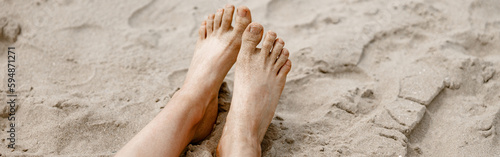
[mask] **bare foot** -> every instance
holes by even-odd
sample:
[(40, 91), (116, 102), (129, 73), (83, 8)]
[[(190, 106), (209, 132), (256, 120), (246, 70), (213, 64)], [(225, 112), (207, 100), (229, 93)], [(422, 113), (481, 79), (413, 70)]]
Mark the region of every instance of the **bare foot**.
[(186, 79), (181, 89), (184, 91), (195, 92), (194, 98), (206, 99), (206, 101), (202, 101), (203, 107), (203, 118), (196, 126), (195, 133), (192, 142), (200, 141), (210, 134), (217, 115), (217, 106), (218, 102), (217, 97), (218, 92), (224, 78), (235, 62), (241, 45), (241, 41), (242, 33), (251, 21), (251, 17), (250, 10), (246, 7), (240, 7), (237, 9), (235, 25), (231, 27), (234, 9), (234, 5), (228, 5), (223, 9), (219, 9), (216, 14), (209, 15), (207, 20), (203, 22), (199, 30), (199, 38), (196, 45), (196, 49), (187, 74)]
[(233, 26), (231, 26), (234, 9), (233, 5), (228, 5), (223, 9), (219, 9), (216, 15), (210, 15), (208, 19), (203, 22), (199, 30), (199, 37), (191, 64), (182, 88), (174, 94), (162, 111), (136, 135), (118, 152), (116, 156), (179, 156), (184, 148), (191, 142), (197, 142), (209, 135), (215, 122), (217, 114), (217, 95), (223, 80), (230, 69), (236, 61), (242, 41), (242, 33), (251, 21), (250, 10), (246, 7), (239, 7), (236, 15), (236, 20)]
[(289, 54), (288, 50), (283, 48), (284, 44), (282, 39), (277, 38), (276, 33), (269, 31), (263, 41), (262, 49), (256, 48), (262, 38), (263, 27), (260, 24), (252, 23), (247, 28), (243, 34), (243, 41), (236, 65), (233, 99), (232, 100), (231, 106), (220, 142), (217, 151), (219, 156), (255, 156), (260, 155), (261, 151), (260, 145), (268, 127), (274, 115), (278, 102), (286, 81), (286, 77), (291, 68), (291, 62), (288, 58)]

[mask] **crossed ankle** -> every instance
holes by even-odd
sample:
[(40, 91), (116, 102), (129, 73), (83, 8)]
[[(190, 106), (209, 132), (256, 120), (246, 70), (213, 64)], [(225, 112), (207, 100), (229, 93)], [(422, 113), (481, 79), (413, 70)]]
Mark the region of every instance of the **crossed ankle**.
[(215, 97), (205, 96), (202, 95), (197, 93), (190, 90), (182, 89), (178, 90), (169, 101), (173, 102), (168, 104), (179, 104), (175, 106), (170, 106), (167, 104), (164, 109), (169, 110), (176, 110), (177, 112), (181, 112), (185, 113), (187, 117), (192, 117), (193, 120), (200, 121), (205, 113), (207, 109), (209, 104)]

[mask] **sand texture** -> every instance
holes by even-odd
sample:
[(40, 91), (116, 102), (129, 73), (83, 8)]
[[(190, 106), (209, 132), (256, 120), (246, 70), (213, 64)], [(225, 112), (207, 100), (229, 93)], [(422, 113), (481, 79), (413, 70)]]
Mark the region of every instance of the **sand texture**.
[[(251, 9), (253, 21), (261, 23), (268, 30), (274, 30), (286, 43), (293, 65), (275, 115), (262, 144), (263, 156), (477, 156), (500, 156), (500, 0), (328, 0), (302, 1), (296, 0), (226, 1), (104, 0), (0, 0), (0, 129), (0, 153), (4, 156), (24, 155), (69, 156), (112, 156), (159, 112), (181, 85), (192, 57), (197, 37), (197, 28), (209, 13), (213, 13), (227, 3), (247, 6)], [(181, 156), (213, 156), (230, 106), (234, 76), (231, 69), (220, 92), (219, 114), (213, 133), (205, 140), (197, 144), (189, 144)], [(16, 46), (18, 105), (16, 115), (16, 150), (7, 149), (8, 110), (6, 93), (7, 83), (7, 46)]]

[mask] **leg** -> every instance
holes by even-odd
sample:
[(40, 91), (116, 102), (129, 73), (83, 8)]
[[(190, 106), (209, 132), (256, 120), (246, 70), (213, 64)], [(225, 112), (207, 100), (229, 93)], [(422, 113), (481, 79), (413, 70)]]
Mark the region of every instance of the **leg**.
[(275, 33), (271, 31), (267, 33), (262, 45), (262, 49), (256, 48), (262, 37), (263, 28), (260, 24), (252, 23), (247, 28), (243, 34), (243, 41), (235, 68), (235, 77), (233, 98), (221, 139), (217, 149), (218, 156), (260, 156), (261, 152), (260, 144), (273, 117), (282, 91), (286, 81), (286, 77), (291, 68), (291, 63), (288, 59), (289, 53), (287, 49), (283, 49), (284, 43), (281, 39), (277, 39)]
[(228, 5), (223, 9), (219, 9), (215, 15), (210, 15), (207, 21), (203, 22), (199, 30), (199, 37), (190, 67), (183, 85), (181, 89), (177, 92), (158, 115), (117, 153), (117, 156), (179, 156), (183, 149), (191, 142), (200, 141), (209, 135), (215, 122), (217, 114), (217, 95), (221, 84), (227, 73), (235, 62), (240, 48), (242, 32), (251, 21), (249, 9), (245, 7), (239, 7), (237, 13), (235, 25), (231, 26), (234, 9), (233, 5)]

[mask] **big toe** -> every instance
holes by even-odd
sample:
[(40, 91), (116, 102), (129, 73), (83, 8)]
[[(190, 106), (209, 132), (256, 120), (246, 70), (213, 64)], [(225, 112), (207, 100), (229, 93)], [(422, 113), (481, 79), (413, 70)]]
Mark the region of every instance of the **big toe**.
[(237, 8), (236, 18), (234, 28), (234, 33), (241, 34), (250, 23), (252, 22), (251, 15), (249, 8), (245, 6), (241, 6)]
[(252, 23), (248, 25), (243, 34), (242, 39), (241, 51), (248, 52), (254, 52), (254, 51), (256, 47), (260, 42), (262, 38), (263, 26), (257, 23)]

